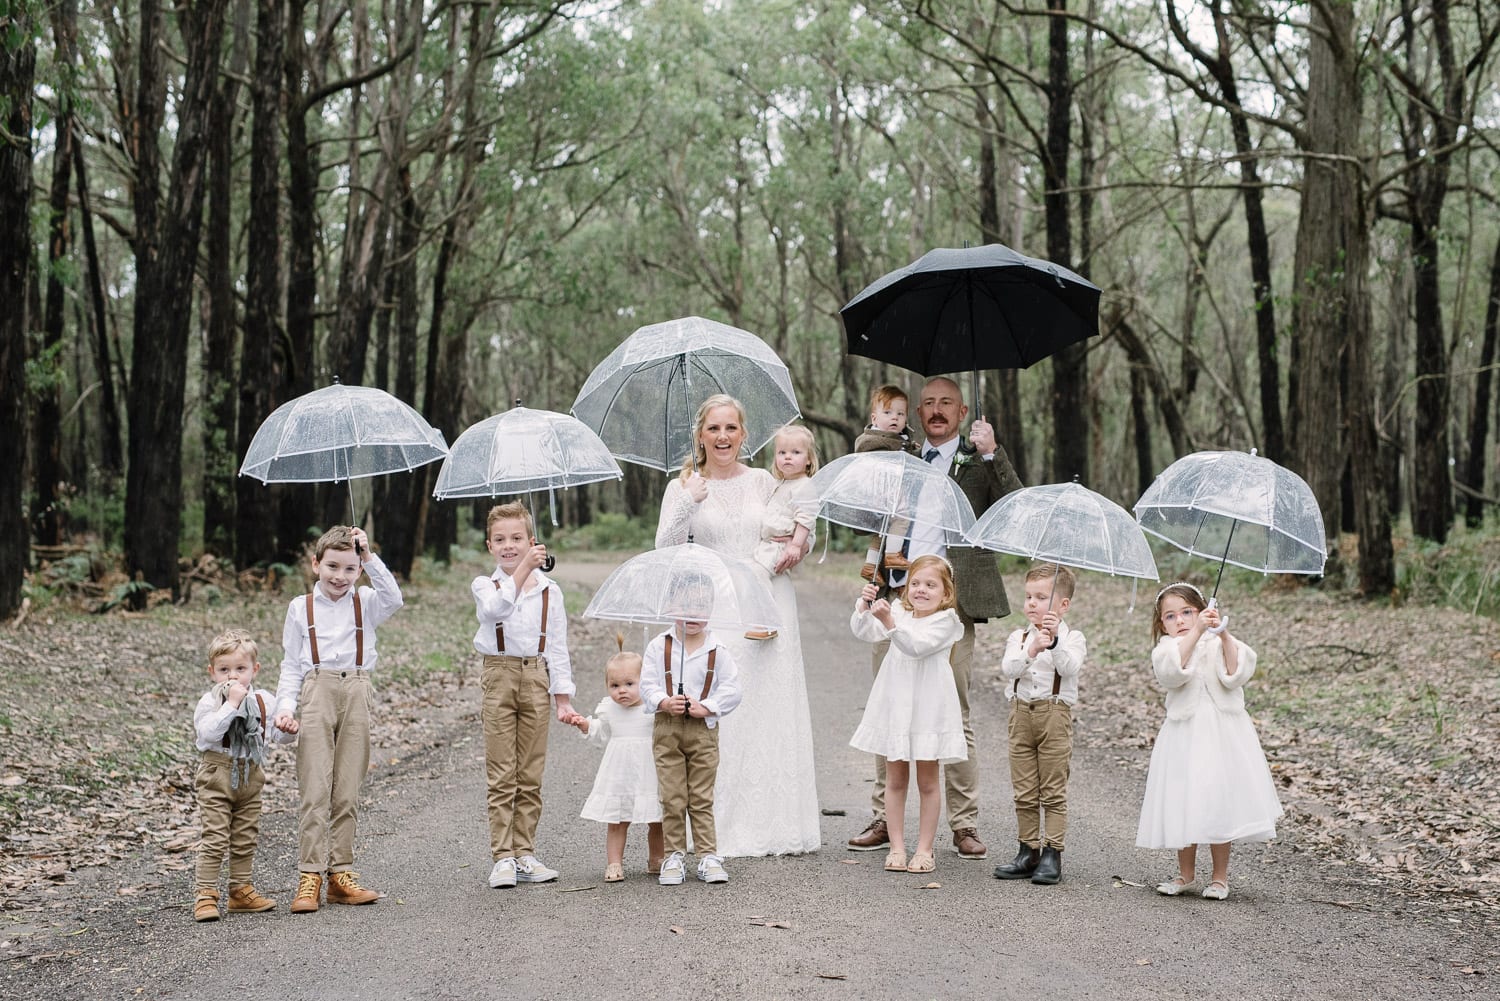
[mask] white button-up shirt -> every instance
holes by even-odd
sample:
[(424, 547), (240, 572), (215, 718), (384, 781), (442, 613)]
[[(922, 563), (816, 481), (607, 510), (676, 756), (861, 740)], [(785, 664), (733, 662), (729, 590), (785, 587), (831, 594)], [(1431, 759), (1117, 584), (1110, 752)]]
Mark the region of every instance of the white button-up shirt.
[[(705, 719), (709, 728), (717, 727), (718, 719), (737, 708), (742, 696), (735, 664), (727, 648), (717, 644), (710, 630), (704, 630), (702, 645), (690, 655), (685, 653), (681, 635), (673, 639), (672, 666), (674, 683), (680, 683), (683, 692), (697, 700), (703, 689), (709, 652), (716, 649), (714, 678), (708, 696), (699, 700), (712, 714)], [(660, 701), (677, 693), (666, 690), (664, 653), (666, 637), (673, 634), (669, 629), (652, 639), (644, 652), (640, 687), (644, 712), (657, 713)]]
[[(223, 739), (233, 718), (239, 713), (240, 707), (231, 705), (219, 695), (219, 685), (214, 685), (200, 699), (194, 711), (195, 746), (200, 751), (223, 750)], [(264, 702), (265, 724), (265, 739), (267, 743), (289, 744), (295, 741), (295, 735), (282, 732), (271, 722), (277, 711), (276, 695), (267, 690), (252, 687), (245, 699), (254, 699), (258, 694)]]
[(1078, 680), (1086, 654), (1086, 642), (1082, 632), (1059, 622), (1056, 646), (1043, 650), (1033, 659), (1027, 655), (1035, 626), (1016, 630), (1010, 635), (1001, 664), (1001, 674), (1012, 684), (1005, 686), (1007, 700), (1018, 699), (1028, 702), (1051, 699), (1054, 679), (1059, 677), (1060, 683), (1057, 699), (1072, 707), (1078, 700)]
[[(519, 595), (513, 577), (498, 568), (493, 575), (474, 578), (471, 585), (479, 626), (473, 640), (476, 651), (486, 656), (544, 657), (549, 671), (549, 694), (572, 696), (575, 692), (568, 644), (566, 615), (562, 589), (538, 569), (532, 569), (524, 589)], [(546, 650), (539, 654), (543, 591), (549, 589)], [(505, 650), (497, 649), (496, 624), (504, 628)]]
[[(314, 616), (321, 669), (354, 670), (356, 649), (352, 590), (336, 603), (325, 596), (320, 584), (314, 584)], [(275, 714), (295, 714), (304, 677), (313, 667), (309, 643), (305, 594), (290, 601), (283, 628), (283, 654), (276, 696), (277, 704)], [(364, 636), (364, 669), (373, 671), (377, 663), (376, 628), (404, 604), (399, 585), (379, 556), (373, 554), (362, 566), (372, 586), (359, 588)]]

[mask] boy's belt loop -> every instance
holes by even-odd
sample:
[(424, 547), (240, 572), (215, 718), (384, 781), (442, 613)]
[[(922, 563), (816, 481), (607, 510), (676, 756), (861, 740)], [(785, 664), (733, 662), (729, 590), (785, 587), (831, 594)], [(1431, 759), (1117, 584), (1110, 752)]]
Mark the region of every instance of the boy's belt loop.
[[(538, 657), (542, 656), (545, 652), (547, 630), (550, 586), (543, 588), (541, 618), (538, 646)], [(496, 637), (497, 653), (505, 656), (505, 644), (503, 623), (496, 621)], [(495, 589), (500, 589), (502, 583), (498, 580), (494, 580)]]

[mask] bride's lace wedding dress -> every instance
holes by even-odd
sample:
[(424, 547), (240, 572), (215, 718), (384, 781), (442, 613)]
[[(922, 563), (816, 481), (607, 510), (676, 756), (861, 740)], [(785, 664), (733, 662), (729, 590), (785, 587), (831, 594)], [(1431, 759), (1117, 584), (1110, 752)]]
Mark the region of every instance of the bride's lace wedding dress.
[[(785, 573), (767, 577), (783, 619), (776, 638), (765, 641), (746, 640), (741, 633), (716, 629), (714, 638), (728, 648), (735, 661), (743, 692), (742, 703), (720, 722), (720, 760), (714, 796), (718, 852), (725, 857), (771, 855), (815, 851), (820, 843), (811, 722), (801, 649), (796, 597), (790, 578)], [(657, 548), (687, 542), (691, 531), (693, 541), (726, 555), (751, 561), (767, 501), (776, 483), (766, 470), (745, 468), (737, 477), (707, 480), (709, 494), (702, 503), (695, 503), (676, 478), (671, 481), (664, 497), (656, 542)]]

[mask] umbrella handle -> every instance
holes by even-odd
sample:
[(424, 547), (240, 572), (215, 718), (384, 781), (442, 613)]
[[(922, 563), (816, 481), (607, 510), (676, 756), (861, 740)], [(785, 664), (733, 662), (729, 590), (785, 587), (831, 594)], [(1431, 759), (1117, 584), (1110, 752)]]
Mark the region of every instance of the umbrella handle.
[[(1225, 614), (1220, 616), (1220, 624), (1216, 627), (1206, 627), (1206, 631), (1215, 635), (1221, 635), (1228, 629), (1229, 616)], [(1206, 609), (1217, 609), (1217, 601), (1216, 597), (1211, 597), (1206, 605)]]

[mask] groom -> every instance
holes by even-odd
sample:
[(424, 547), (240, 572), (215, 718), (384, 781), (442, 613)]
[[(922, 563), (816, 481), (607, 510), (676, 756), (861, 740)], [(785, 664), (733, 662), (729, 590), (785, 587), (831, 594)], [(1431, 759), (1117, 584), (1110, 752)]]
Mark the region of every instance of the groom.
[[(968, 760), (944, 766), (946, 802), (955, 851), (965, 859), (985, 859), (987, 850), (977, 833), (978, 801), (978, 769), (974, 736), (970, 721), (969, 687), (975, 640), (975, 623), (1005, 616), (1010, 610), (994, 554), (982, 549), (945, 545), (943, 532), (914, 525), (905, 548), (909, 561), (927, 553), (944, 557), (952, 564), (963, 634), (952, 650), (950, 661), (959, 697), (967, 746)], [(980, 418), (972, 424), (967, 441), (959, 433), (959, 425), (968, 413), (960, 388), (950, 379), (941, 377), (928, 380), (919, 397), (918, 415), (926, 437), (919, 453), (926, 461), (944, 470), (956, 481), (979, 517), (999, 498), (1022, 486), (1004, 450), (996, 442), (992, 426)], [(872, 802), (874, 818), (864, 832), (848, 840), (850, 850), (875, 851), (889, 844), (884, 808), (885, 759), (878, 757)], [(904, 571), (891, 571), (887, 584), (893, 592), (905, 585)], [(873, 652), (873, 667), (877, 675), (889, 643), (877, 644)]]

